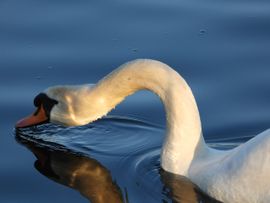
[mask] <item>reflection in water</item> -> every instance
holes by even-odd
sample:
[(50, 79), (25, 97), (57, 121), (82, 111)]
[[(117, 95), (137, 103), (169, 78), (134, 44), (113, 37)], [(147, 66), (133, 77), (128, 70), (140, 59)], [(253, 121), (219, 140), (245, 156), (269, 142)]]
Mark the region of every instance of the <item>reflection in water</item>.
[[(34, 165), (38, 171), (50, 179), (56, 182), (77, 190), (92, 203), (103, 203), (107, 202), (114, 203), (120, 203), (137, 202), (137, 201), (144, 202), (144, 199), (139, 198), (135, 201), (128, 199), (129, 188), (121, 189), (113, 179), (109, 170), (96, 160), (88, 156), (90, 155), (83, 154), (70, 150), (63, 146), (55, 143), (44, 141), (31, 137), (30, 139), (19, 131), (16, 131), (16, 140), (21, 144), (22, 144), (32, 151), (32, 153), (36, 156), (37, 160)], [(169, 173), (163, 170), (160, 170), (161, 179), (164, 185), (163, 190), (163, 194), (157, 194), (160, 198), (160, 202), (191, 203), (219, 203), (219, 202), (206, 195), (195, 185), (185, 177)], [(121, 191), (126, 191), (124, 196)]]
[(56, 150), (51, 149), (48, 147), (43, 147), (33, 142), (27, 140), (17, 135), (16, 140), (21, 143), (33, 152), (37, 159), (35, 163), (35, 168), (41, 173), (47, 177), (59, 183), (67, 186), (77, 190), (84, 196), (92, 202), (95, 203), (108, 203), (108, 199), (111, 203), (120, 203), (124, 202), (119, 188), (115, 182), (113, 182), (112, 178), (109, 171), (97, 161), (88, 157), (68, 151)]
[(221, 203), (221, 202), (214, 199), (202, 192), (199, 187), (194, 184), (188, 179), (186, 177), (166, 172), (167, 171), (161, 170), (161, 173), (160, 173), (162, 181), (165, 185), (165, 186), (169, 188), (169, 192), (171, 197), (174, 202), (185, 203), (193, 203), (197, 202), (202, 203), (202, 202), (209, 203)]

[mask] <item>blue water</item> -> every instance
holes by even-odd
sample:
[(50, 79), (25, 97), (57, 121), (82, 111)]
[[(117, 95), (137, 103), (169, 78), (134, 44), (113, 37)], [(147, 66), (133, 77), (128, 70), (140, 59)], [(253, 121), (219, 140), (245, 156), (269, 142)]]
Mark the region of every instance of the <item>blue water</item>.
[[(137, 58), (151, 58), (160, 60), (172, 66), (187, 80), (195, 95), (200, 111), (204, 134), (208, 142), (216, 147), (229, 148), (239, 144), (270, 127), (270, 79), (270, 3), (264, 0), (236, 1), (229, 0), (225, 1), (172, 0), (128, 1), (58, 1), (11, 0), (0, 2), (0, 110), (1, 114), (0, 169), (0, 202), (10, 203), (17, 202), (89, 202), (79, 192), (49, 179), (39, 173), (33, 165), (36, 159), (30, 151), (16, 142), (13, 127), (16, 121), (34, 110), (32, 103), (34, 96), (49, 86), (60, 84), (94, 83), (124, 62)], [(158, 98), (150, 93), (142, 91), (128, 98), (110, 114), (124, 119), (112, 119), (80, 128), (63, 129), (59, 127), (48, 126), (47, 130), (54, 129), (56, 140), (61, 147), (56, 147), (47, 139), (50, 133), (42, 134), (48, 146), (43, 151), (51, 147), (58, 151), (63, 148), (65, 154), (60, 156), (76, 159), (78, 153), (82, 159), (93, 159), (109, 172), (116, 187), (120, 189), (124, 201), (128, 198), (129, 202), (169, 202), (173, 197), (165, 193), (161, 186), (170, 187), (160, 175), (159, 158), (158, 154), (164, 133), (165, 123), (164, 109)], [(120, 156), (130, 149), (134, 149), (135, 156)], [(32, 129), (38, 135), (43, 132), (44, 128)], [(126, 144), (117, 150), (119, 141)], [(29, 130), (23, 134), (34, 135)], [(85, 137), (85, 133), (92, 137), (92, 140)], [(111, 136), (116, 139), (100, 139)], [(100, 146), (104, 146), (104, 151), (100, 150)], [(125, 178), (120, 175), (131, 175)]]
[[(164, 133), (164, 129), (151, 123), (129, 118), (116, 116), (109, 116), (85, 126), (68, 128), (52, 124), (48, 124), (40, 126), (16, 130), (16, 140), (28, 148), (36, 157), (35, 167), (40, 173), (57, 182), (75, 189), (79, 191), (92, 202), (99, 202), (96, 195), (107, 201), (104, 202), (171, 202), (172, 199), (178, 202), (186, 201), (191, 202), (216, 202), (202, 192), (199, 188), (183, 177), (168, 173), (161, 169), (159, 156)], [(216, 142), (211, 144), (216, 146)]]

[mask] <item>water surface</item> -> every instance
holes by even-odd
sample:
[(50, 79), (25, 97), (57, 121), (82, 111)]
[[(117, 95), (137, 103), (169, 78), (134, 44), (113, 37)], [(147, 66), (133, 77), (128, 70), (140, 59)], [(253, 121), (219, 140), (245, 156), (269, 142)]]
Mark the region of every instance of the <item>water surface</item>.
[[(121, 117), (107, 117), (86, 126), (67, 128), (56, 125), (50, 124), (24, 129), (17, 129), (16, 134), (16, 140), (21, 144), (27, 147), (35, 155), (37, 159), (34, 164), (35, 168), (42, 174), (54, 181), (77, 190), (85, 197), (93, 203), (108, 202), (172, 202), (191, 202), (195, 203), (199, 202), (214, 203), (219, 203), (205, 194), (195, 185), (185, 177), (176, 175), (166, 172), (160, 168), (160, 152), (164, 130), (158, 126), (138, 120)], [(154, 140), (153, 136), (158, 136)]]

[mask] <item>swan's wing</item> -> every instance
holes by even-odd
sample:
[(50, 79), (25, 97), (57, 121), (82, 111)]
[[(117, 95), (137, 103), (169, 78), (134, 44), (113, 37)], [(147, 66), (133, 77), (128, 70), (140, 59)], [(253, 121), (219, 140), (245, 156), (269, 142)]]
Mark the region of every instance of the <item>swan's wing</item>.
[(270, 130), (267, 130), (253, 138), (247, 142), (234, 149), (223, 158), (216, 166), (214, 171), (213, 171), (211, 180), (209, 183), (208, 188), (214, 196), (218, 197), (222, 197), (223, 201), (228, 200), (233, 198), (237, 202), (270, 202)]

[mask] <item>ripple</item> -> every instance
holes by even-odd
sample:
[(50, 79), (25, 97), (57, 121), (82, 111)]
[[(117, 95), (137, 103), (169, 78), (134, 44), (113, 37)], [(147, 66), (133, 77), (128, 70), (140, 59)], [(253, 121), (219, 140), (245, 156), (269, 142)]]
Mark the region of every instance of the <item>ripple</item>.
[[(21, 129), (17, 134), (21, 137), (44, 147), (48, 147), (54, 150), (70, 150), (98, 160), (111, 171), (112, 176), (116, 179), (121, 188), (126, 188), (129, 198), (138, 199), (138, 194), (142, 194), (146, 193), (146, 199), (158, 201), (163, 194), (162, 190), (163, 186), (159, 177), (160, 163), (159, 155), (164, 135), (164, 129), (157, 125), (136, 119), (111, 116), (87, 125), (78, 127), (64, 127), (52, 124), (47, 124), (32, 128)], [(157, 186), (153, 190), (153, 184)]]
[[(141, 202), (143, 196), (144, 202), (158, 202), (162, 199), (163, 202), (170, 202), (172, 194), (170, 192), (175, 183), (182, 185), (181, 181), (188, 181), (182, 178), (176, 177), (173, 178), (173, 184), (167, 181), (165, 187), (163, 182), (165, 178), (161, 178), (160, 155), (161, 148), (165, 132), (165, 129), (157, 125), (136, 119), (127, 118), (125, 117), (110, 116), (84, 126), (76, 127), (65, 127), (53, 124), (47, 124), (39, 126), (17, 130), (16, 135), (39, 146), (47, 148), (55, 152), (60, 151), (64, 151), (69, 153), (76, 154), (96, 160), (109, 170), (113, 180), (117, 180), (117, 187), (119, 186), (122, 194), (126, 194), (126, 199), (138, 200), (134, 202)], [(217, 148), (228, 149), (233, 147), (243, 140), (243, 137), (227, 138), (221, 138), (209, 140), (211, 146)], [(195, 186), (191, 182), (187, 188), (192, 191)], [(185, 194), (180, 193), (180, 197), (184, 198)], [(172, 197), (173, 199), (178, 198), (179, 194), (177, 192), (177, 197)], [(247, 139), (251, 138), (247, 136)]]
[[(161, 143), (164, 129), (154, 124), (135, 119), (122, 117), (110, 116), (84, 126), (74, 127), (65, 127), (54, 124), (45, 124), (40, 126), (21, 129), (20, 128), (18, 133), (25, 138), (29, 140), (35, 140), (47, 145), (50, 143), (56, 143), (76, 151), (81, 151), (86, 153), (90, 150), (93, 153), (108, 155), (117, 155), (122, 156), (138, 152), (142, 149), (148, 148), (151, 143)], [(151, 136), (155, 136), (154, 140)]]

